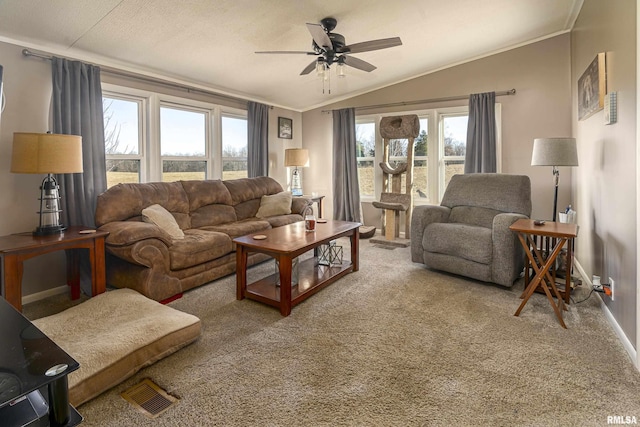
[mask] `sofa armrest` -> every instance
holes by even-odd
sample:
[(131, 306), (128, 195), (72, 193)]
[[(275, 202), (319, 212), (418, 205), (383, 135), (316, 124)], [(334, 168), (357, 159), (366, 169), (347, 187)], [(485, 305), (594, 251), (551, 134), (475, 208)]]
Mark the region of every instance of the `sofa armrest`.
[(298, 215), (304, 216), (304, 213), (307, 207), (313, 203), (312, 200), (307, 198), (298, 196), (294, 196), (292, 199), (291, 209), (291, 213), (300, 214)]
[(424, 230), (429, 224), (439, 222), (447, 222), (451, 211), (449, 207), (434, 205), (423, 205), (419, 206), (414, 206), (411, 219), (411, 256), (413, 262), (424, 262), (423, 252), (424, 253), (422, 245)]
[(169, 234), (154, 224), (137, 221), (114, 221), (103, 225), (98, 229), (110, 232), (105, 241), (107, 246), (115, 247), (128, 246), (140, 241), (148, 239), (158, 239), (168, 247), (172, 246), (172, 239)]
[(524, 266), (524, 250), (517, 236), (517, 234), (510, 230), (509, 226), (519, 219), (528, 217), (522, 214), (510, 213), (501, 213), (494, 216), (492, 232), (493, 248), (492, 277), (494, 282), (506, 286), (511, 286), (522, 270)]

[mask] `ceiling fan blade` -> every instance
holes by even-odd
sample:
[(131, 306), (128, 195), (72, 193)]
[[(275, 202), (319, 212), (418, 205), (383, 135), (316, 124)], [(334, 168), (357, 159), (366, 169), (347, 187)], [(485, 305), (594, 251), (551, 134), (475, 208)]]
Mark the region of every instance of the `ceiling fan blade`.
[(308, 74), (316, 68), (316, 61), (312, 61), (307, 67), (306, 66), (303, 70), (300, 74), (300, 75), (304, 75)]
[(324, 48), (328, 50), (333, 50), (333, 45), (329, 37), (322, 26), (317, 24), (306, 23), (307, 27), (312, 36), (314, 41), (319, 47)]
[(367, 62), (357, 58), (346, 55), (344, 56), (345, 60), (345, 64), (358, 69), (368, 72), (370, 72), (376, 69), (377, 67)]
[(253, 53), (260, 54), (299, 54), (314, 55), (318, 55), (314, 52), (302, 51), (257, 51)]
[(357, 53), (370, 51), (388, 48), (397, 46), (402, 45), (401, 37), (394, 37), (392, 38), (380, 39), (357, 43), (350, 45), (344, 47), (344, 50), (350, 53)]

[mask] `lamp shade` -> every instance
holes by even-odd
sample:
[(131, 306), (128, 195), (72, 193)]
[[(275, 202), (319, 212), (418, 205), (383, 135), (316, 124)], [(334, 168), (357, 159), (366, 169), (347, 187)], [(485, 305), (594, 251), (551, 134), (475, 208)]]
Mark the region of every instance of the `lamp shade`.
[(32, 133), (14, 133), (11, 167), (11, 173), (46, 174), (78, 173), (83, 172), (82, 149), (82, 137), (77, 135)]
[(578, 162), (576, 142), (575, 138), (536, 138), (534, 141), (531, 164), (533, 166), (578, 166)]
[(294, 149), (285, 149), (285, 166), (288, 167), (294, 166), (295, 167), (299, 167), (306, 166), (309, 160), (309, 155), (307, 149), (301, 149), (298, 148)]

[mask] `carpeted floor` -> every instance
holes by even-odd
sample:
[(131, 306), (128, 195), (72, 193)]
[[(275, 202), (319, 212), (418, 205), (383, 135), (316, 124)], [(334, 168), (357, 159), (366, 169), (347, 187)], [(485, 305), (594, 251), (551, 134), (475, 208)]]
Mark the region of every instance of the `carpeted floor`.
[[(522, 281), (510, 290), (428, 270), (423, 266), (411, 263), (408, 249), (386, 249), (362, 240), (360, 271), (345, 277), (293, 309), (291, 316), (283, 318), (276, 309), (252, 301), (235, 299), (235, 275), (188, 292), (170, 306), (201, 318), (203, 333), (197, 342), (145, 369), (127, 381), (78, 408), (88, 426), (419, 426), (607, 426), (607, 416), (640, 416), (640, 375), (603, 315), (595, 294), (581, 304), (571, 304), (564, 317), (569, 330), (561, 328), (544, 295), (534, 295), (519, 317), (512, 316), (519, 305)], [(148, 376), (181, 401), (155, 419), (146, 418), (120, 397), (120, 393)], [(25, 306), (25, 313), (30, 319), (44, 315), (66, 303), (63, 296)], [(272, 262), (252, 268), (249, 279), (272, 273)], [(577, 289), (575, 301), (587, 297), (587, 289)]]

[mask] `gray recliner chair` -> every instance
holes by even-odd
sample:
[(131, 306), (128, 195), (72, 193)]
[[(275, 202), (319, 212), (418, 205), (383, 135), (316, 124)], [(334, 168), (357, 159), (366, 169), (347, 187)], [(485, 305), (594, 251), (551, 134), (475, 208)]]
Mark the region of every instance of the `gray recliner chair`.
[(524, 267), (524, 251), (515, 233), (509, 230), (509, 226), (518, 219), (531, 217), (531, 186), (529, 176), (485, 173), (453, 175), (440, 206), (429, 205), (415, 206), (411, 222), (411, 254), (413, 262), (424, 263), (427, 267), (509, 287), (520, 275)]

